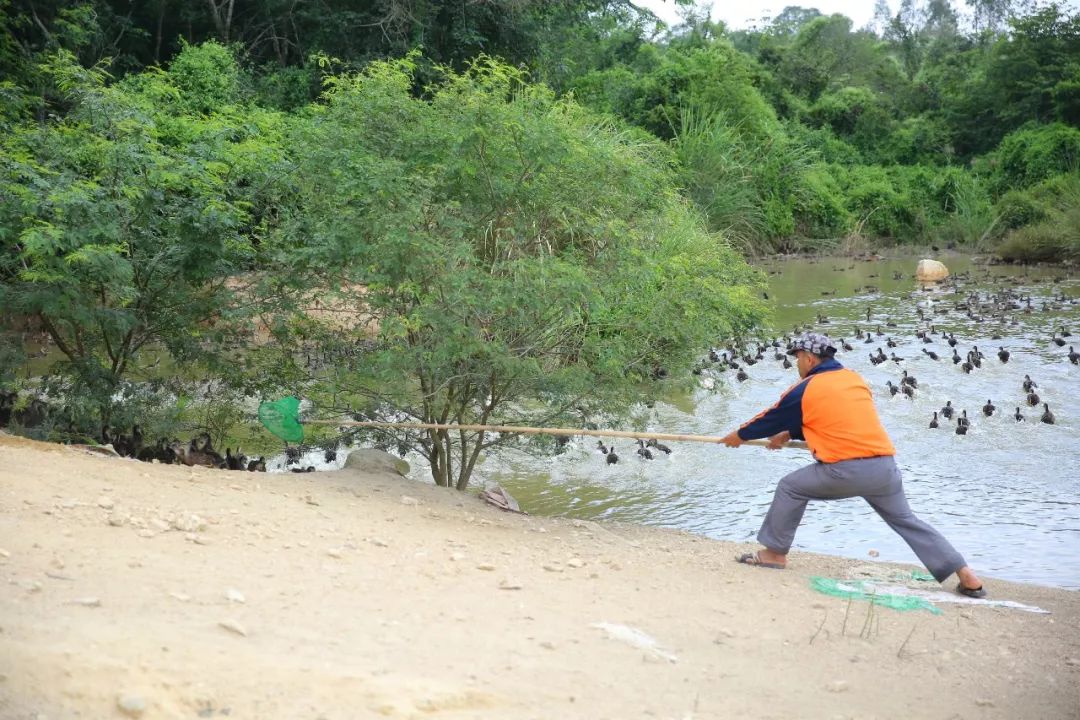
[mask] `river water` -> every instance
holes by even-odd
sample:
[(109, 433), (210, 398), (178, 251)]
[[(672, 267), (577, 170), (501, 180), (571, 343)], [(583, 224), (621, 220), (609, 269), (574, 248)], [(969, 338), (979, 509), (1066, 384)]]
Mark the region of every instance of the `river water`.
[[(1062, 270), (980, 266), (964, 255), (941, 257), (954, 273), (970, 273), (956, 294), (951, 285), (925, 293), (913, 281), (916, 258), (896, 258), (870, 262), (838, 258), (768, 262), (774, 328), (790, 331), (793, 324), (829, 318), (819, 329), (852, 342), (853, 350), (837, 356), (842, 363), (864, 374), (872, 388), (885, 426), (896, 445), (909, 499), (916, 514), (943, 532), (977, 571), (1002, 578), (1080, 589), (1080, 368), (1068, 361), (1069, 343), (1080, 349), (1080, 279)], [(673, 453), (648, 462), (634, 455), (632, 441), (615, 441), (622, 461), (612, 466), (595, 450), (596, 438), (577, 438), (562, 455), (551, 458), (498, 456), (479, 467), (477, 481), (499, 482), (531, 513), (629, 522), (683, 529), (710, 537), (752, 543), (779, 477), (809, 462), (806, 452), (792, 449), (773, 452), (751, 446), (735, 449), (704, 443), (670, 443)], [(715, 386), (655, 407), (647, 429), (664, 433), (724, 434), (769, 405), (798, 378), (794, 369), (784, 371), (769, 347), (764, 360), (747, 369), (750, 379), (739, 384), (731, 371), (716, 374)], [(810, 504), (796, 538), (795, 549), (886, 561), (917, 562), (912, 552), (860, 498)], [(986, 313), (973, 320), (954, 307), (969, 291), (996, 292), (1004, 288), (1031, 297), (1032, 312), (1011, 311), (1001, 320)], [(976, 344), (986, 356), (981, 368), (968, 375), (950, 361), (952, 348), (937, 334), (929, 345), (916, 338), (919, 307), (938, 330), (954, 333), (962, 356)], [(969, 434), (960, 437), (948, 422), (929, 430), (930, 417), (949, 400), (972, 419)], [(1021, 384), (1026, 373), (1038, 384), (1037, 392), (1057, 417), (1054, 426), (1039, 422), (1043, 407), (1027, 407)], [(885, 381), (897, 383), (904, 368), (918, 379), (916, 397), (890, 396)], [(873, 366), (867, 356), (879, 347), (905, 359)], [(875, 331), (879, 327), (885, 334), (869, 344), (853, 341), (855, 329)], [(1063, 326), (1074, 333), (1063, 348), (1051, 342), (1052, 333)], [(999, 412), (986, 418), (981, 409), (990, 398)], [(1000, 345), (1012, 354), (1007, 364), (996, 357)], [(936, 351), (942, 358), (935, 363), (922, 350)], [(1014, 421), (1017, 405), (1027, 421)], [(898, 343), (896, 349), (885, 346), (889, 335)]]

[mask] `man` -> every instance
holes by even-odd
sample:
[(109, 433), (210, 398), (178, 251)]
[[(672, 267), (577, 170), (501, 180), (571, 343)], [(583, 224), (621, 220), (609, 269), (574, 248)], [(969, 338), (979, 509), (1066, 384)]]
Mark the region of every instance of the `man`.
[(906, 499), (898, 466), (894, 460), (895, 450), (878, 417), (870, 391), (862, 377), (833, 359), (836, 349), (827, 335), (806, 332), (795, 341), (787, 353), (796, 357), (800, 381), (785, 392), (776, 404), (721, 439), (728, 447), (737, 447), (747, 440), (769, 437), (769, 449), (778, 449), (791, 439), (806, 440), (817, 462), (781, 478), (757, 538), (765, 549), (736, 558), (740, 563), (782, 570), (786, 565), (786, 557), (809, 500), (861, 497), (903, 538), (939, 583), (954, 573), (960, 577), (957, 592), (970, 597), (984, 597), (986, 593), (978, 577), (961, 556), (941, 534), (913, 514)]

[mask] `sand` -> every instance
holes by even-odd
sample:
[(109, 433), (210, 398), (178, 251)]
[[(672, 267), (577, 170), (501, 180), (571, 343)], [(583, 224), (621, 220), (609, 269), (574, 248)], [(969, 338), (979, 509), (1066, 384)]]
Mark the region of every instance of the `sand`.
[(942, 605), (943, 614), (900, 612), (816, 593), (808, 583), (812, 574), (838, 578), (912, 568), (795, 552), (785, 572), (747, 567), (731, 560), (744, 546), (666, 530), (510, 514), (484, 504), (474, 494), (444, 490), (386, 473), (255, 474), (143, 464), (0, 435), (0, 662), (0, 718), (509, 718), (942, 718), (1080, 718), (1080, 593), (985, 578), (994, 596), (1046, 608), (1048, 615), (995, 607)]

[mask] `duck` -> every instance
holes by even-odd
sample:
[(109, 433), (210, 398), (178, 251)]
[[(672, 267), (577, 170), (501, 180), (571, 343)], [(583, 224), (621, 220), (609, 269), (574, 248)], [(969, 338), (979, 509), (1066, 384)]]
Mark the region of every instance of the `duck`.
[(647, 442), (647, 446), (655, 449), (666, 454), (666, 455), (670, 455), (672, 451), (670, 447), (658, 442), (654, 437)]
[(958, 343), (958, 341), (953, 333), (950, 333), (947, 341), (950, 347), (955, 347)]
[(1047, 403), (1043, 403), (1044, 407), (1044, 412), (1040, 418), (1040, 422), (1047, 424), (1055, 424), (1055, 416), (1050, 410)]
[(960, 418), (957, 418), (957, 424), (955, 430), (955, 434), (960, 435), (966, 435), (968, 428), (961, 420)]
[(606, 456), (608, 454), (608, 450), (602, 441), (603, 440), (598, 440), (597, 443), (596, 450), (601, 454)]
[(1023, 384), (1023, 390), (1026, 392), (1031, 392), (1033, 388), (1037, 387), (1037, 384), (1031, 379), (1029, 375), (1025, 374)]
[(613, 444), (608, 448), (608, 452), (606, 456), (606, 462), (608, 465), (617, 464), (619, 461), (619, 457), (616, 452)]
[(264, 455), (248, 461), (247, 471), (252, 472), (266, 472), (266, 465)]
[(904, 361), (906, 358), (899, 357), (893, 352), (892, 352), (889, 359), (891, 359), (894, 363), (898, 364)]
[(853, 350), (853, 346), (844, 339), (842, 337), (840, 342), (842, 349), (849, 352)]
[(638, 447), (636, 451), (636, 454), (645, 460), (653, 460), (653, 455), (652, 453), (645, 444), (644, 440), (638, 438), (637, 443)]
[(792, 365), (788, 357), (786, 355), (782, 363), (782, 367), (785, 369), (789, 369), (793, 366)]
[(951, 401), (947, 401), (945, 406), (940, 410), (941, 416), (947, 419), (952, 419), (954, 413), (954, 409), (952, 405), (951, 406)]
[(890, 396), (895, 396), (899, 391), (899, 387), (893, 384), (890, 379), (886, 384), (890, 392)]
[(918, 384), (916, 379), (913, 375), (909, 375), (908, 371), (904, 370), (902, 373), (901, 381), (901, 385), (909, 385), (914, 388), (918, 388)]
[(982, 410), (985, 416), (989, 417), (993, 415), (996, 409), (996, 408), (992, 403), (990, 399), (988, 399), (987, 403), (983, 406)]
[[(337, 452), (336, 448), (326, 448), (324, 451), (324, 462), (329, 463), (334, 463), (337, 459)], [(569, 438), (564, 436), (557, 438), (556, 442), (558, 446), (565, 445)]]
[(901, 384), (901, 389), (903, 393), (908, 399), (913, 400), (915, 389), (913, 385), (907, 384)]
[(736, 378), (739, 382), (743, 382), (750, 378), (744, 370), (740, 369), (736, 374)]
[(1062, 337), (1058, 337), (1056, 331), (1051, 339), (1053, 343), (1059, 347), (1066, 345), (1066, 340)]
[(966, 410), (963, 410), (960, 417), (958, 418), (958, 422), (962, 424), (966, 427), (970, 427), (970, 421), (967, 415)]
[(1005, 350), (1003, 346), (999, 346), (999, 350), (997, 354), (999, 358), (1002, 363), (1007, 363), (1009, 359), (1010, 355), (1009, 351)]
[(940, 359), (938, 354), (936, 352), (928, 350), (924, 348), (922, 350), (924, 354), (926, 354), (931, 360), (936, 361)]
[(1014, 414), (1014, 418), (1016, 422), (1021, 422), (1025, 421), (1025, 417), (1021, 412), (1019, 406), (1017, 406)]
[(211, 468), (217, 467), (217, 459), (212, 455), (198, 448), (194, 440), (186, 445), (178, 440), (171, 443), (170, 448), (173, 452), (180, 463), (189, 466), (201, 466)]
[(1037, 406), (1040, 402), (1040, 396), (1032, 390), (1028, 392), (1026, 400), (1028, 405), (1032, 407)]
[(247, 465), (247, 459), (242, 453), (241, 449), (238, 447), (237, 453), (235, 455), (231, 453), (231, 448), (226, 448), (225, 461), (225, 467), (229, 470), (244, 470)]
[(952, 361), (954, 365), (959, 364), (962, 360), (961, 356), (960, 356), (955, 348), (953, 348)]
[(1071, 363), (1075, 365), (1080, 365), (1080, 353), (1076, 352), (1071, 344), (1069, 347), (1070, 351), (1068, 357)]
[(285, 453), (285, 462), (286, 466), (295, 464), (299, 462), (301, 455), (301, 450), (299, 446), (286, 446)]
[(931, 420), (929, 424), (929, 429), (935, 429), (939, 428), (938, 416), (938, 412), (935, 411)]

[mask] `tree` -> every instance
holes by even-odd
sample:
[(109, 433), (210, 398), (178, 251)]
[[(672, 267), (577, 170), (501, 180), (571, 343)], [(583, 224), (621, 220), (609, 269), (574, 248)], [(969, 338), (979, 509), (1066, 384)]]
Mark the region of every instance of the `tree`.
[(193, 83), (192, 68), (201, 67), (216, 75), (228, 53), (218, 45), (187, 49), (177, 60), (178, 74), (150, 73), (111, 86), (101, 69), (83, 69), (64, 51), (51, 56), (41, 72), (65, 99), (64, 115), (42, 124), (23, 123), (0, 140), (0, 304), (11, 314), (38, 319), (67, 361), (60, 369), (94, 400), (97, 422), (108, 424), (117, 402), (117, 391), (148, 348), (180, 360), (195, 360), (223, 347), (228, 314), (243, 315), (227, 279), (252, 267), (266, 223), (257, 219), (273, 193), (276, 170), (283, 162), (280, 119), (272, 114), (223, 105), (211, 110), (189, 97), (215, 79)]
[[(302, 156), (306, 241), (294, 247), (292, 266), (303, 283), (332, 288), (366, 321), (350, 329), (325, 328), (323, 343), (361, 344), (366, 350), (349, 366), (339, 366), (328, 380), (324, 395), (360, 399), (423, 422), (537, 424), (582, 421), (581, 413), (624, 410), (640, 399), (638, 385), (666, 373), (684, 377), (699, 350), (724, 333), (756, 321), (755, 274), (719, 237), (709, 234), (675, 191), (662, 146), (639, 133), (617, 132), (572, 102), (556, 100), (545, 87), (527, 84), (519, 71), (484, 58), (461, 75), (447, 69), (422, 100), (410, 95), (415, 65), (410, 61), (374, 64), (362, 74), (333, 82), (326, 109), (296, 143)], [(429, 463), (436, 484), (465, 489), (483, 452), (511, 441), (482, 432), (431, 431), (398, 434), (394, 442), (414, 447)]]

